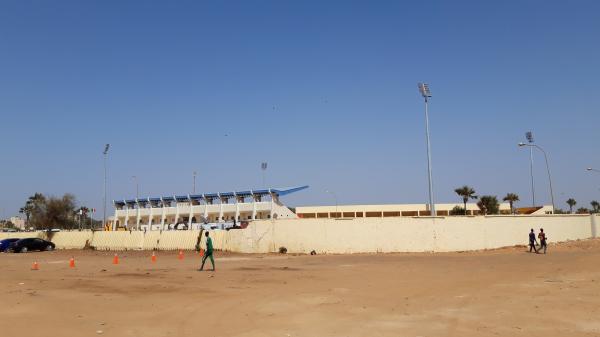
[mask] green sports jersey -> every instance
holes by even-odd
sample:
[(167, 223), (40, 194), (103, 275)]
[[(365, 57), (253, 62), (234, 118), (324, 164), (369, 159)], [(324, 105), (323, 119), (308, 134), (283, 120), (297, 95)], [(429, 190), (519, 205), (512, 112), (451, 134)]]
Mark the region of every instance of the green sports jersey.
[(212, 239), (209, 237), (207, 237), (206, 242), (206, 251), (207, 253), (211, 253), (213, 252), (213, 248)]

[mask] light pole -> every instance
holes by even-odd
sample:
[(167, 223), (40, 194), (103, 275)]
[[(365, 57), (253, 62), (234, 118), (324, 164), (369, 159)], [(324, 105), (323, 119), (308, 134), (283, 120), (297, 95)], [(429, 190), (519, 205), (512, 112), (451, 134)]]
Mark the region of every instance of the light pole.
[(427, 153), (428, 178), (429, 188), (429, 200), (430, 216), (436, 216), (433, 192), (432, 171), (431, 159), (430, 136), (429, 128), (428, 105), (428, 101), (430, 97), (432, 97), (429, 87), (427, 83), (418, 83), (418, 87), (420, 92), (424, 99), (425, 105), (425, 115), (426, 131)]
[(328, 190), (326, 190), (326, 193), (332, 194), (333, 198), (334, 197), (336, 208), (335, 207), (336, 211), (336, 219), (338, 216), (338, 201), (336, 193), (332, 191)]
[[(533, 163), (533, 147), (529, 147), (530, 153), (530, 173), (531, 181), (532, 201), (532, 207), (535, 207), (535, 189), (534, 184)], [(529, 132), (526, 132), (526, 138), (529, 143), (529, 144), (533, 144), (534, 140), (533, 135), (531, 131), (527, 131)]]
[(552, 185), (552, 181), (549, 167), (547, 153), (539, 146), (535, 144), (527, 144), (522, 142), (518, 144), (518, 146), (523, 147), (523, 146), (534, 147), (541, 151), (544, 155), (548, 175), (550, 191), (551, 196), (552, 208), (552, 213), (554, 214), (555, 207), (553, 191)]
[(106, 226), (106, 204), (107, 192), (106, 188), (107, 176), (107, 169), (106, 164), (107, 156), (110, 146), (110, 144), (106, 144), (103, 152), (104, 158), (104, 174), (103, 203), (103, 221), (102, 226)]
[(586, 169), (588, 171), (600, 173), (600, 170), (589, 167)]
[(132, 179), (135, 181), (136, 187), (136, 199), (140, 198), (139, 197), (139, 183), (137, 178), (138, 177), (134, 175), (133, 177), (132, 175)]
[(193, 194), (197, 193), (196, 192), (196, 177), (197, 173), (195, 170), (193, 173)]
[(262, 177), (262, 182), (263, 188), (266, 188), (265, 181), (265, 172), (267, 168), (267, 162), (263, 162), (261, 163)]

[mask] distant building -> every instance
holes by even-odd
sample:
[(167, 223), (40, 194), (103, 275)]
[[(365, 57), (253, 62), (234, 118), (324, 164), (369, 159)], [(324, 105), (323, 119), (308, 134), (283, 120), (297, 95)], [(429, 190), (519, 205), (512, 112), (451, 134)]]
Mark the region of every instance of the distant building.
[[(373, 217), (377, 218), (384, 217), (401, 217), (430, 216), (429, 204), (383, 204), (381, 205), (348, 205), (326, 206), (304, 206), (295, 208), (296, 213), (299, 218), (352, 218)], [(545, 206), (541, 207), (537, 207), (517, 209), (517, 214), (532, 214), (536, 215), (541, 214), (548, 214), (552, 212), (552, 206)], [(449, 216), (452, 209), (457, 206), (464, 207), (462, 203), (458, 204), (436, 204), (436, 216)], [(476, 203), (467, 203), (467, 216), (483, 215)], [(507, 215), (511, 214), (510, 205), (507, 203), (499, 203), (499, 213)]]
[(25, 230), (25, 220), (18, 216), (14, 216), (7, 220), (14, 224), (15, 227), (21, 230)]

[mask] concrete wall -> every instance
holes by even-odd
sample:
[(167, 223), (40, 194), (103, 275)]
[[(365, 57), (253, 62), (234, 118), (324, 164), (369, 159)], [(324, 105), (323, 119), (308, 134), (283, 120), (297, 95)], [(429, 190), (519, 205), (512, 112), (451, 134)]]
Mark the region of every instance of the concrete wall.
[[(286, 247), (289, 253), (310, 253), (313, 249), (318, 253), (416, 252), (440, 252), (490, 249), (523, 244), (527, 244), (527, 235), (531, 227), (538, 233), (540, 227), (544, 228), (550, 242), (584, 239), (597, 236), (600, 216), (594, 215), (542, 215), (538, 216), (498, 216), (415, 218), (407, 217), (340, 219), (300, 219), (255, 221), (245, 230), (211, 231), (215, 249), (246, 253), (261, 253), (276, 252), (280, 246)], [(125, 231), (121, 232), (55, 232), (50, 239), (60, 248), (83, 248), (87, 243), (99, 250), (157, 249), (162, 250), (194, 250), (200, 231), (169, 231), (157, 232)], [(7, 237), (24, 237), (39, 236), (45, 238), (44, 233), (0, 233), (0, 239)], [(201, 243), (204, 247), (204, 236)]]

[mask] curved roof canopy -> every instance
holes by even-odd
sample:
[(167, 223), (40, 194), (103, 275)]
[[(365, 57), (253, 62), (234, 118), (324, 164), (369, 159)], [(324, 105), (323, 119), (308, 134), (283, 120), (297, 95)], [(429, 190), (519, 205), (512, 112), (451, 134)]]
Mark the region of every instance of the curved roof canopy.
[(156, 202), (161, 201), (170, 201), (183, 202), (192, 200), (196, 200), (222, 198), (231, 198), (237, 196), (243, 197), (258, 196), (269, 196), (267, 195), (284, 196), (308, 188), (308, 185), (306, 185), (297, 187), (281, 189), (282, 188), (275, 188), (252, 190), (247, 190), (236, 192), (228, 192), (212, 193), (188, 195), (167, 196), (132, 199), (124, 200), (114, 200), (113, 203), (115, 206), (119, 206), (140, 204), (144, 205), (150, 201)]

